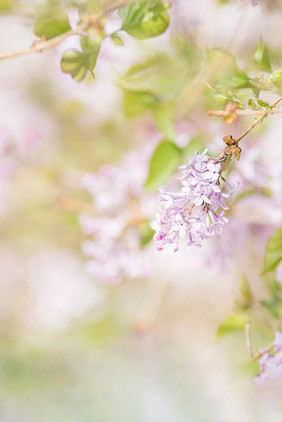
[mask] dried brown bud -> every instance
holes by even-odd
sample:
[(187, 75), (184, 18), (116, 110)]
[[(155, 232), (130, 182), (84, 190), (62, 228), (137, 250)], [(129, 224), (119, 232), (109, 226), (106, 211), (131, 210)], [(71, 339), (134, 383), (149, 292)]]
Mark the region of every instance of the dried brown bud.
[(236, 145), (235, 141), (232, 137), (231, 135), (226, 135), (225, 137), (224, 135), (223, 141), (229, 146)]
[(238, 162), (240, 158), (241, 148), (237, 145), (236, 144), (231, 146), (226, 147), (227, 153), (228, 153), (234, 156), (237, 160)]

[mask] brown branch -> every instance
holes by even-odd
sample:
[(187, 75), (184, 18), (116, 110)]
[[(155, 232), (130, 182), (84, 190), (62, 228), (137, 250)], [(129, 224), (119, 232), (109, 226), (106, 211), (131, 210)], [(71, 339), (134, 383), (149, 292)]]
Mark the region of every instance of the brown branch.
[(253, 360), (253, 354), (251, 341), (250, 336), (250, 324), (248, 321), (245, 326), (245, 332), (247, 348), (250, 359)]
[(259, 359), (265, 354), (271, 352), (274, 348), (276, 346), (270, 346), (270, 347), (266, 349), (259, 353), (250, 360), (254, 361)]
[[(277, 114), (282, 113), (282, 109), (268, 109), (266, 110), (235, 110), (233, 113), (238, 116), (253, 116), (264, 114)], [(209, 110), (206, 114), (213, 116), (217, 116), (222, 117), (231, 115), (230, 114), (230, 112), (225, 110)]]
[(80, 35), (84, 31), (91, 26), (99, 25), (99, 21), (108, 14), (121, 7), (131, 3), (136, 0), (122, 0), (114, 3), (105, 8), (100, 12), (94, 15), (90, 15), (86, 14), (83, 19), (80, 25), (78, 25), (77, 29), (68, 31), (53, 38), (48, 40), (42, 40), (36, 41), (29, 47), (25, 49), (14, 52), (4, 54), (0, 56), (0, 61), (8, 59), (22, 56), (43, 51), (55, 47), (67, 38), (74, 35)]
[[(265, 110), (263, 114), (261, 114), (249, 128), (236, 140), (237, 144), (248, 134), (255, 128), (258, 124), (268, 113), (268, 109), (266, 110)], [(272, 103), (271, 106), (276, 106), (282, 99), (282, 97), (280, 97), (280, 98)]]
[(245, 326), (245, 330), (246, 342), (249, 355), (250, 359), (253, 361), (260, 359), (264, 354), (271, 352), (274, 348), (276, 346), (273, 346), (273, 345), (266, 349), (254, 356), (253, 354), (251, 341), (250, 334), (250, 324), (248, 321)]
[(58, 36), (48, 40), (39, 41), (35, 41), (29, 48), (22, 50), (1, 55), (0, 56), (0, 61), (6, 59), (18, 57), (45, 50), (55, 47), (67, 38), (74, 35), (78, 35), (85, 30), (90, 26), (89, 20), (87, 19), (78, 26), (76, 30), (71, 30), (59, 35)]
[(69, 211), (72, 211), (78, 213), (87, 213), (96, 216), (98, 215), (96, 210), (94, 206), (90, 204), (84, 202), (78, 201), (74, 199), (66, 197), (62, 197), (60, 198), (59, 199), (59, 203), (61, 207)]

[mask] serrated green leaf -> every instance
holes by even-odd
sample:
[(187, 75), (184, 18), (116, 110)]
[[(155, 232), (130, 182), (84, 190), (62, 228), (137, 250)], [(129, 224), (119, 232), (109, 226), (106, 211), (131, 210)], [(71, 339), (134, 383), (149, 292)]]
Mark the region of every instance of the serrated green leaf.
[(265, 257), (264, 270), (264, 274), (271, 271), (274, 271), (281, 261), (282, 259), (282, 227), (276, 230), (270, 237), (267, 244), (266, 249)]
[(166, 29), (169, 23), (169, 15), (167, 12), (167, 4), (166, 4), (160, 0), (141, 1), (121, 7), (119, 10), (119, 15), (122, 21), (122, 29), (134, 37), (140, 39), (144, 39), (157, 36), (163, 33)]
[(59, 7), (56, 7), (49, 10), (45, 10), (40, 14), (36, 17), (34, 27), (34, 34), (38, 37), (43, 38), (50, 39), (70, 30), (71, 28), (69, 22), (67, 13)]
[(260, 39), (258, 47), (254, 55), (254, 62), (257, 68), (263, 71), (270, 72), (268, 73), (272, 72), (270, 58), (269, 52), (267, 48), (262, 39)]
[(146, 191), (153, 191), (166, 182), (169, 177), (176, 169), (178, 165), (181, 154), (181, 150), (173, 142), (166, 140), (164, 140), (159, 143), (154, 152), (151, 158), (149, 166), (149, 174), (145, 184)]
[(249, 320), (249, 318), (246, 314), (240, 313), (229, 316), (225, 319), (220, 325), (217, 330), (216, 337), (217, 339), (222, 337), (228, 334), (239, 331), (244, 329), (246, 324)]
[(61, 68), (64, 73), (70, 73), (72, 77), (76, 82), (80, 82), (85, 76), (87, 72), (93, 73), (94, 68), (95, 66), (99, 51), (99, 46), (96, 50), (84, 51), (71, 50), (67, 50), (64, 54), (61, 61)]
[(123, 46), (124, 44), (124, 43), (120, 37), (120, 36), (116, 34), (112, 34), (114, 35), (111, 35), (111, 37), (114, 43), (118, 46)]

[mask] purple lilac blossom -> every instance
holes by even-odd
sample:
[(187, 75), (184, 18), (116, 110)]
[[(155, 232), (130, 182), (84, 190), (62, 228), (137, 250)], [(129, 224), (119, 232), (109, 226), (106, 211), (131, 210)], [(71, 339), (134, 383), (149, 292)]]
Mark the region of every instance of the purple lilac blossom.
[(117, 212), (117, 208), (124, 210), (127, 204), (134, 198), (139, 198), (143, 191), (143, 186), (147, 175), (146, 160), (136, 152), (130, 151), (126, 155), (122, 163), (118, 166), (105, 165), (101, 167), (97, 173), (86, 173), (82, 179), (82, 183), (85, 188), (94, 198), (95, 207), (99, 213), (114, 214)]
[(176, 252), (179, 247), (179, 243), (182, 238), (186, 241), (186, 247), (193, 246), (201, 246), (203, 240), (222, 233), (224, 224), (229, 221), (225, 216), (225, 212), (228, 208), (225, 203), (225, 198), (230, 196), (231, 194), (238, 186), (237, 184), (230, 184), (223, 180), (227, 190), (223, 192), (220, 184), (221, 174), (221, 164), (207, 155), (207, 149), (201, 155), (196, 151), (194, 157), (190, 158), (188, 164), (180, 167), (181, 173), (179, 179), (183, 185), (178, 192), (170, 192), (166, 187), (161, 186), (159, 190), (161, 194), (159, 198), (161, 203), (156, 219), (151, 223), (151, 227), (156, 231), (154, 238), (157, 242), (157, 249), (161, 250), (165, 249), (170, 253)]
[(89, 238), (82, 243), (82, 251), (88, 260), (86, 264), (86, 269), (95, 279), (112, 284), (118, 284), (124, 279), (148, 278), (150, 271), (145, 254), (140, 248), (140, 234), (134, 220), (142, 217), (142, 206), (140, 199), (147, 174), (146, 156), (136, 152), (128, 152), (120, 166), (103, 166), (96, 174), (87, 172), (82, 181), (83, 185), (93, 197), (94, 205), (97, 215), (81, 214), (79, 220), (82, 230)]
[(260, 374), (256, 376), (256, 379), (261, 382), (274, 381), (282, 381), (282, 332), (275, 331), (275, 338), (273, 343), (274, 349), (270, 352), (265, 352), (265, 350), (260, 351), (264, 355), (259, 359), (260, 370)]

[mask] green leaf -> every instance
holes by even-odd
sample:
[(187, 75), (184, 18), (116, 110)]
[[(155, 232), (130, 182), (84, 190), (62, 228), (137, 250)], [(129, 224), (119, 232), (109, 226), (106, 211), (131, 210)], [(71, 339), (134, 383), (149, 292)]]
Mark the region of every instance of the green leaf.
[(212, 66), (216, 66), (219, 70), (216, 75), (216, 79), (213, 83), (218, 87), (226, 90), (231, 89), (250, 88), (251, 84), (250, 80), (248, 76), (244, 71), (240, 69), (233, 55), (229, 51), (224, 48), (214, 48), (207, 51), (207, 57)]
[(253, 302), (253, 296), (249, 282), (245, 275), (243, 273), (239, 273), (240, 281), (240, 287), (239, 289), (241, 297), (238, 302), (238, 304), (241, 308), (246, 309), (250, 308), (252, 306)]
[(228, 334), (239, 331), (244, 329), (246, 324), (249, 320), (249, 319), (247, 315), (242, 313), (238, 313), (230, 316), (225, 319), (220, 325), (217, 330), (216, 337), (216, 338), (220, 338)]
[(160, 0), (141, 1), (128, 5), (123, 6), (118, 10), (122, 21), (122, 29), (134, 37), (140, 39), (144, 39), (157, 36), (163, 33), (166, 29), (169, 23), (169, 15), (167, 12), (168, 5)]
[(149, 243), (152, 239), (155, 233), (155, 232), (150, 226), (150, 225), (149, 221), (145, 221), (139, 225), (138, 228), (140, 236), (140, 246), (143, 247)]
[(280, 305), (279, 301), (274, 299), (269, 299), (271, 300), (263, 300), (260, 302), (264, 308), (266, 308), (271, 315), (275, 318), (279, 318), (280, 316)]
[(240, 69), (233, 55), (227, 50), (223, 48), (214, 48), (207, 51), (207, 57), (210, 62), (212, 66), (216, 66), (219, 70), (217, 73), (216, 80), (212, 81), (212, 82), (216, 87), (224, 89), (227, 91), (233, 89), (250, 88), (251, 84), (250, 79), (244, 71)]
[(244, 377), (248, 377), (249, 379), (253, 379), (260, 371), (259, 361), (257, 360), (253, 360), (253, 361), (249, 359), (244, 361), (240, 364), (240, 371)]
[(0, 12), (1, 14), (7, 12), (11, 9), (13, 5), (13, 1), (11, 0), (0, 0)]
[(78, 9), (83, 13), (88, 13), (89, 15), (93, 14), (97, 14), (102, 10), (101, 3), (103, 3), (103, 1), (99, 0), (91, 0), (83, 1), (83, 2), (80, 0), (72, 0), (71, 3), (71, 5)]
[(148, 92), (136, 92), (124, 89), (124, 104), (123, 104), (125, 115), (128, 117), (133, 117), (144, 113), (150, 110), (152, 114), (157, 128), (167, 139), (174, 140), (176, 136), (173, 123), (174, 113), (174, 108), (172, 102), (168, 102), (164, 104), (159, 101), (155, 95)]
[(164, 140), (159, 143), (154, 152), (151, 158), (149, 166), (149, 174), (145, 184), (146, 191), (153, 191), (166, 182), (169, 177), (176, 169), (178, 165), (181, 154), (181, 150), (173, 142), (166, 140)]
[(266, 249), (265, 257), (264, 270), (263, 272), (264, 274), (271, 271), (274, 271), (281, 261), (282, 259), (282, 227), (276, 230), (270, 237), (267, 244)]
[(157, 129), (168, 139), (173, 140), (176, 138), (176, 134), (174, 128), (173, 120), (174, 116), (174, 110), (173, 105), (174, 104), (171, 103), (167, 104), (157, 104), (153, 109), (153, 115), (156, 125)]
[(258, 98), (257, 102), (259, 106), (264, 107), (268, 107), (269, 105), (269, 103), (259, 99)]
[(118, 85), (124, 89), (135, 93), (142, 92), (150, 93), (156, 98), (159, 103), (165, 104), (171, 101), (175, 101), (181, 94), (192, 76), (188, 75), (191, 70), (185, 63), (184, 67), (182, 60), (176, 60), (164, 53), (155, 53), (154, 55), (150, 55), (146, 60), (132, 65), (124, 75), (118, 79)]
[(240, 70), (228, 70), (224, 72), (223, 71), (220, 77), (213, 83), (218, 87), (220, 87), (224, 89), (236, 89), (249, 88), (252, 86), (249, 78), (246, 73)]
[(228, 69), (238, 70), (238, 66), (233, 54), (223, 47), (216, 47), (211, 49), (207, 49), (207, 56), (210, 61), (218, 63), (220, 65), (225, 65), (221, 67)]
[(278, 68), (277, 70), (276, 68), (266, 80), (265, 82), (270, 85), (274, 85), (280, 92), (282, 89), (282, 68)]
[[(231, 72), (227, 72), (226, 77), (227, 80), (226, 81), (229, 85), (232, 88), (237, 89), (246, 88), (250, 88), (251, 86), (251, 84), (249, 78), (246, 73), (245, 73), (242, 71), (235, 71)], [(228, 75), (229, 77), (229, 82), (228, 79)]]
[(70, 30), (71, 28), (69, 24), (68, 15), (63, 9), (59, 7), (54, 7), (56, 8), (51, 8), (46, 10), (44, 9), (42, 13), (39, 14), (35, 21), (34, 28), (34, 34), (38, 37), (45, 37), (46, 39), (50, 39)]
[(275, 274), (272, 272), (268, 273), (264, 276), (264, 277), (267, 287), (273, 299), (274, 298), (279, 298), (282, 289), (281, 285), (277, 280)]
[(234, 102), (235, 103), (240, 107), (242, 106), (241, 102), (240, 102), (235, 93), (229, 90), (223, 89), (225, 88), (220, 88), (209, 84), (209, 87), (214, 96), (219, 103), (219, 104), (224, 105), (225, 105), (230, 101)]
[(124, 43), (120, 37), (120, 36), (116, 34), (112, 34), (111, 37), (114, 43), (118, 46), (123, 46), (124, 44)]
[(132, 92), (128, 90), (124, 89), (124, 112), (127, 117), (133, 117), (142, 114), (147, 111), (151, 110), (159, 104), (159, 103), (155, 96), (148, 92)]
[(248, 102), (248, 107), (253, 110), (259, 109), (258, 108), (258, 107), (255, 102), (251, 99), (249, 99)]
[(81, 44), (86, 50), (81, 51), (73, 50), (67, 50), (64, 54), (61, 61), (61, 68), (64, 73), (70, 73), (72, 77), (76, 82), (80, 82), (85, 76), (88, 70), (92, 75), (95, 66), (99, 51), (100, 46), (96, 45), (95, 49), (88, 50), (88, 48), (84, 39)]
[(268, 73), (272, 72), (269, 52), (262, 39), (260, 39), (258, 47), (254, 55), (254, 62), (257, 68), (263, 71), (270, 72)]

